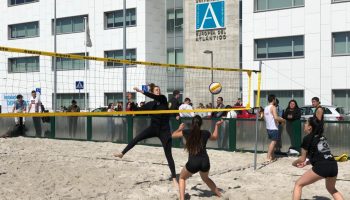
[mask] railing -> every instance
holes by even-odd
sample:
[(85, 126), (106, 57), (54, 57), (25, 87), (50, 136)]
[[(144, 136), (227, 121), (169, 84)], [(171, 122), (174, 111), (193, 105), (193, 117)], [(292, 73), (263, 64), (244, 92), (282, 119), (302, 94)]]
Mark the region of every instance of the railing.
[[(97, 116), (95, 117), (51, 117), (49, 123), (40, 123), (41, 127), (41, 137), (45, 137), (55, 139), (65, 139), (95, 141), (105, 141), (121, 143), (127, 143), (150, 124), (150, 116)], [(258, 127), (258, 143), (257, 150), (263, 152), (267, 151), (269, 141), (267, 137), (264, 121), (259, 120), (257, 125), (255, 119), (224, 119), (224, 122), (219, 131), (219, 139), (216, 141), (209, 141), (207, 145), (208, 148), (220, 149), (230, 151), (253, 151), (255, 144), (255, 134), (256, 124)], [(350, 122), (346, 121), (339, 122), (329, 121), (325, 121), (325, 134), (331, 147), (332, 153), (336, 155), (350, 152)], [(301, 143), (303, 136), (303, 127), (304, 121), (297, 120), (292, 123), (287, 122), (287, 125), (281, 126), (282, 136), (282, 146), (281, 151), (287, 152), (290, 146), (300, 148)], [(40, 131), (35, 128), (33, 118), (27, 117), (25, 123), (26, 130), (25, 135), (31, 137), (39, 137)], [(0, 118), (0, 135), (4, 134), (15, 126), (14, 118)], [(215, 123), (218, 119), (204, 119), (202, 129), (213, 131)], [(161, 145), (159, 138), (152, 138), (141, 142), (140, 144), (153, 145)], [(170, 121), (171, 131), (176, 130), (180, 122), (173, 118)], [(184, 141), (179, 138), (173, 141), (173, 147), (183, 147)], [(189, 129), (191, 122), (191, 118), (180, 119)], [(290, 140), (289, 133), (293, 136), (294, 141)]]

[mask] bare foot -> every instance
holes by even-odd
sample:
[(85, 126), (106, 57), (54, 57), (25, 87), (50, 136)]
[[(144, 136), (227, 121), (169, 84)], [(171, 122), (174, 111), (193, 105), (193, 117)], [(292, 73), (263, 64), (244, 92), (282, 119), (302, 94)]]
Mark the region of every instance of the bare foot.
[(179, 187), (179, 186), (178, 182), (176, 178), (171, 179), (173, 180), (173, 184), (174, 188), (178, 189)]
[(218, 188), (215, 189), (215, 194), (219, 197), (223, 196), (222, 195)]
[(122, 153), (115, 153), (112, 155), (119, 158), (123, 158), (124, 154)]

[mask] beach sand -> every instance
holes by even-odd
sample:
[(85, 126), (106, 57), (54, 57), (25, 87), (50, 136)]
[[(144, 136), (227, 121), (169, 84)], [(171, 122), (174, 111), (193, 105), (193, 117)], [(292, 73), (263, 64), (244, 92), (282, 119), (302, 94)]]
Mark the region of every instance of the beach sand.
[[(31, 199), (35, 200), (48, 199), (177, 199), (178, 191), (173, 186), (169, 178), (170, 173), (162, 147), (154, 147), (138, 145), (121, 159), (113, 158), (112, 153), (121, 151), (126, 145), (110, 143), (43, 139), (18, 137), (14, 138), (0, 139), (0, 199), (4, 200), (9, 199)], [(265, 166), (259, 164), (258, 169), (254, 172), (253, 165), (254, 154), (213, 150), (208, 150), (211, 163), (210, 176), (219, 188), (223, 190), (223, 199), (246, 200), (278, 200), (291, 199), (294, 183), (310, 166), (301, 169), (292, 167), (291, 163), (296, 158), (290, 157), (280, 158), (275, 162)], [(196, 174), (187, 181), (186, 191), (192, 199), (217, 199), (209, 189), (201, 180), (199, 174)], [(345, 199), (350, 199), (350, 162), (339, 163), (339, 172), (337, 184), (337, 189), (343, 193)], [(325, 188), (324, 179), (303, 189), (303, 199), (317, 199), (321, 200), (332, 199)], [(173, 154), (178, 174), (187, 160), (187, 153), (182, 149), (173, 149)], [(265, 158), (266, 154), (258, 154), (258, 163), (262, 163)]]

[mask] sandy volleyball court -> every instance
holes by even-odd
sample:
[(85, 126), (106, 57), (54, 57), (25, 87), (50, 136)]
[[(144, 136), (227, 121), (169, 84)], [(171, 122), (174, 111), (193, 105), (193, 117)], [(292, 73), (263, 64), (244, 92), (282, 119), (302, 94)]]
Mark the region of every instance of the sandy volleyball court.
[[(177, 199), (177, 192), (169, 181), (170, 173), (161, 147), (137, 146), (126, 155), (122, 160), (112, 157), (113, 152), (123, 150), (124, 144), (56, 140), (18, 137), (18, 138), (0, 139), (0, 199), (35, 199), (166, 199)], [(208, 150), (211, 161), (211, 177), (224, 192), (224, 199), (242, 199), (247, 200), (274, 199), (278, 200), (291, 198), (294, 181), (307, 169), (299, 169), (292, 167), (291, 162), (296, 158), (281, 158), (276, 162), (263, 167), (259, 165), (260, 169), (254, 171), (252, 166), (253, 154), (249, 153), (235, 153), (222, 151)], [(187, 191), (192, 199), (217, 199), (202, 182), (198, 174), (188, 180)], [(339, 163), (339, 173), (337, 187), (343, 194), (345, 199), (350, 199), (350, 162)], [(324, 186), (323, 180), (304, 189), (303, 198), (324, 200), (331, 198)], [(187, 154), (181, 149), (173, 149), (173, 154), (178, 174), (187, 160)], [(258, 155), (258, 162), (263, 162), (265, 154)]]

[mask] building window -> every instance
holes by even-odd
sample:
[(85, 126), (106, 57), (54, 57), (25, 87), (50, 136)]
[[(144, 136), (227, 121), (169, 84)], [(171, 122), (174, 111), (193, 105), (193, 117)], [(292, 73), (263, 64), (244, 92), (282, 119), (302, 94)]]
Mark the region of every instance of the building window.
[[(123, 93), (121, 92), (117, 93), (105, 93), (104, 97), (104, 101), (105, 105), (108, 105), (110, 103), (114, 103), (116, 108), (117, 108), (117, 103), (119, 102), (123, 102)], [(131, 92), (132, 96), (132, 99), (135, 103), (136, 101), (136, 94), (135, 92)]]
[(184, 63), (183, 58), (183, 49), (168, 49), (167, 54), (167, 63), (172, 64), (182, 64)]
[[(114, 28), (123, 27), (123, 10), (116, 10), (118, 11), (106, 12), (105, 15), (105, 29), (109, 29)], [(136, 26), (136, 8), (132, 8), (130, 9), (126, 9), (126, 26)]]
[(279, 9), (291, 8), (295, 7), (299, 7), (304, 6), (304, 0), (255, 0), (255, 11), (263, 11)]
[[(71, 104), (72, 106), (72, 100), (76, 100), (77, 104), (80, 108), (81, 110), (85, 108), (85, 93), (58, 93), (56, 94), (57, 102), (57, 106), (62, 109), (63, 107), (68, 108)], [(87, 105), (89, 105), (89, 95), (87, 92)], [(52, 94), (52, 99), (54, 95), (55, 94)]]
[(170, 32), (174, 32), (174, 29), (177, 32), (182, 32), (183, 30), (183, 9), (172, 9), (167, 11), (167, 31)]
[[(333, 90), (333, 102), (332, 104), (338, 107), (342, 107), (345, 113), (346, 114), (350, 113), (350, 90), (348, 89), (346, 90)], [(340, 114), (345, 114), (343, 113), (342, 113)]]
[[(267, 106), (268, 104), (268, 95), (272, 94), (276, 95), (276, 96), (279, 101), (279, 106), (281, 110), (279, 111), (282, 111), (282, 109), (286, 109), (290, 100), (294, 99), (297, 103), (299, 107), (304, 106), (304, 91), (302, 90), (273, 90), (269, 91), (260, 91), (260, 106), (263, 107)], [(257, 91), (254, 91), (255, 97), (256, 100), (257, 98)]]
[(333, 40), (333, 55), (350, 55), (350, 32), (341, 32), (339, 33), (334, 33), (332, 34)]
[[(113, 50), (111, 51), (105, 51), (105, 56), (104, 54), (105, 58), (123, 59), (123, 50)], [(136, 49), (126, 49), (126, 60), (129, 60), (136, 61), (137, 58)], [(124, 65), (122, 63), (106, 62), (105, 64), (105, 68), (109, 68), (120, 67)]]
[(28, 38), (37, 37), (39, 36), (39, 22), (37, 21), (35, 22), (23, 23), (19, 24), (9, 25), (9, 38), (12, 39)]
[(261, 60), (264, 59), (285, 58), (292, 58), (303, 57), (304, 55), (304, 36), (290, 36), (288, 37), (271, 38), (265, 39), (256, 39), (255, 42), (255, 59)]
[[(84, 17), (87, 17), (87, 15), (82, 15), (84, 16), (79, 16), (60, 18), (56, 19), (56, 34), (62, 34), (73, 33), (84, 32), (85, 30), (85, 26)], [(53, 21), (52, 19), (52, 23), (53, 25)]]
[[(170, 68), (167, 68), (167, 76), (168, 90), (171, 91), (176, 89), (182, 91), (183, 89), (183, 84), (184, 70), (182, 69), (172, 67), (168, 67)], [(183, 58), (183, 49), (173, 49), (168, 49), (167, 54), (167, 63), (172, 64), (182, 64), (184, 63)]]
[(24, 4), (30, 3), (39, 2), (39, 0), (8, 0), (8, 5), (11, 6), (19, 5)]
[(332, 0), (333, 3), (344, 2), (349, 2), (350, 0)]
[[(84, 70), (85, 68), (85, 60), (72, 59), (68, 58), (61, 58), (57, 57), (56, 62), (56, 68), (58, 71), (71, 70)], [(73, 55), (76, 55), (85, 56), (85, 53), (73, 53)], [(89, 66), (87, 64), (87, 70)]]
[(17, 73), (34, 72), (38, 72), (40, 71), (39, 62), (39, 56), (34, 56), (32, 57), (27, 57), (13, 58), (9, 58), (8, 61), (8, 69), (9, 73)]

